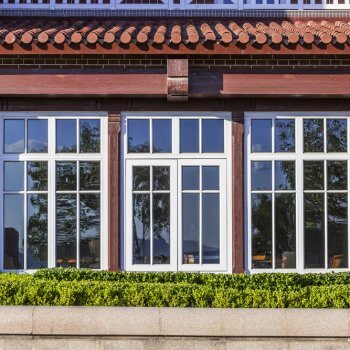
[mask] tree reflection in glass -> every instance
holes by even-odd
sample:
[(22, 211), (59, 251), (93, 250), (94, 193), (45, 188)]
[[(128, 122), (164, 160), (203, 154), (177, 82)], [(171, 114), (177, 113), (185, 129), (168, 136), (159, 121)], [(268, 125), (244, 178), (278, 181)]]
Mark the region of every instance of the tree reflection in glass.
[(48, 165), (47, 161), (28, 161), (27, 164), (27, 190), (30, 191), (47, 191), (48, 189)]
[(304, 152), (324, 152), (324, 130), (323, 119), (303, 119), (304, 135)]
[(275, 119), (275, 152), (295, 152), (295, 121), (292, 119)]
[(347, 152), (347, 119), (327, 119), (327, 152)]
[(68, 161), (59, 161), (61, 162), (56, 162), (56, 190), (59, 191), (66, 191), (71, 190), (75, 191), (77, 188), (77, 181), (76, 177), (77, 173), (77, 167), (76, 162)]
[(130, 119), (127, 123), (128, 147), (128, 153), (150, 153), (150, 120), (134, 119)]
[(77, 205), (76, 194), (56, 194), (56, 267), (77, 267), (77, 261), (76, 246), (77, 238), (77, 230), (76, 223)]
[(81, 119), (80, 122), (80, 153), (100, 153), (100, 120), (88, 119)]
[(275, 161), (275, 190), (294, 190), (295, 188), (295, 162), (293, 161)]
[(304, 193), (304, 254), (305, 268), (324, 268), (325, 260), (324, 262), (325, 253), (324, 238), (325, 240), (324, 220), (324, 193)]
[(158, 167), (153, 167), (153, 189), (154, 191), (163, 190), (169, 190), (170, 188), (170, 168), (168, 167), (160, 167), (156, 166)]
[(46, 268), (48, 265), (48, 205), (47, 194), (31, 194), (27, 196), (27, 221), (28, 219), (27, 228), (27, 269), (31, 269)]
[(328, 268), (344, 268), (348, 267), (348, 217), (347, 213), (348, 209), (347, 193), (328, 193), (328, 208)]
[(137, 166), (133, 167), (133, 190), (136, 191), (149, 191), (150, 189), (150, 167), (144, 166)]
[(322, 161), (304, 161), (304, 190), (323, 190), (324, 188), (324, 162)]
[(82, 161), (79, 163), (80, 169), (80, 190), (85, 190), (83, 191), (92, 190), (100, 190), (100, 162), (98, 161)]
[(341, 161), (337, 160), (335, 161), (327, 161), (327, 165), (328, 185), (328, 190), (346, 190), (347, 188), (347, 161)]
[(85, 194), (80, 194), (80, 268), (89, 268), (100, 269), (100, 195), (93, 193)]
[(277, 193), (275, 196), (275, 268), (296, 268), (296, 221), (295, 214), (296, 210), (295, 197), (295, 193)]
[(260, 193), (258, 194), (252, 194), (252, 268), (272, 268), (272, 199), (271, 194)]

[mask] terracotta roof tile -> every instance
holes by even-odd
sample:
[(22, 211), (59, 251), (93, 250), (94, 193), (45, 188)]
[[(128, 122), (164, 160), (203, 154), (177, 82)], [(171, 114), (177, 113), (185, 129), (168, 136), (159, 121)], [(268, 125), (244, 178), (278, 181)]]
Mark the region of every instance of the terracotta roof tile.
[(107, 45), (127, 45), (131, 44), (158, 45), (196, 45), (200, 42), (204, 45), (211, 43), (223, 44), (223, 46), (248, 44), (269, 45), (317, 45), (347, 45), (350, 40), (350, 24), (344, 21), (338, 20), (333, 21), (327, 20), (317, 21), (313, 20), (295, 21), (271, 21), (267, 20), (255, 21), (210, 20), (198, 22), (194, 19), (175, 22), (136, 20), (132, 22), (125, 20), (79, 20), (75, 21), (65, 20), (48, 20), (30, 21), (19, 19), (0, 22), (0, 45), (14, 45), (15, 43), (23, 45), (67, 45), (80, 44), (87, 45), (92, 44)]

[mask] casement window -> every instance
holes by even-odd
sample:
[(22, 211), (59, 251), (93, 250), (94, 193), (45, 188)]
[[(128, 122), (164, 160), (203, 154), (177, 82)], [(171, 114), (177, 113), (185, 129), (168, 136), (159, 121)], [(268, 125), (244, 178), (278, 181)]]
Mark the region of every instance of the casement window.
[(106, 176), (105, 172), (107, 148), (106, 138), (107, 126), (106, 119), (99, 116), (18, 115), (5, 114), (0, 116), (0, 131), (3, 141), (0, 147), (0, 172), (1, 194), (0, 207), (1, 211), (0, 220), (2, 236), (2, 270), (32, 270), (49, 267), (82, 267), (98, 269), (107, 267), (106, 244), (107, 221), (106, 216)]
[(297, 272), (340, 270), (349, 268), (349, 207), (348, 203), (349, 189), (349, 117), (334, 115), (298, 115), (248, 114), (245, 120), (246, 150), (246, 202), (247, 206), (246, 229), (248, 236), (248, 266), (251, 271), (299, 271)]
[(165, 114), (153, 116), (126, 114), (123, 119), (123, 128), (124, 180), (122, 188), (124, 192), (123, 228), (124, 236), (124, 268), (129, 271), (213, 271), (230, 272), (231, 232), (229, 219), (231, 207), (230, 199), (231, 147), (231, 132), (230, 117), (222, 114), (212, 114), (204, 116), (186, 115), (169, 115)]

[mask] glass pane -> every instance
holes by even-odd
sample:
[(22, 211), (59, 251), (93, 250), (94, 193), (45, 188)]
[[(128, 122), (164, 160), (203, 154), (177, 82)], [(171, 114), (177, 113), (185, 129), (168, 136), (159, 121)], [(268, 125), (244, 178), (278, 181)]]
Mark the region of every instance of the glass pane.
[(133, 197), (133, 264), (150, 264), (150, 194), (134, 194)]
[(220, 264), (220, 199), (218, 193), (203, 193), (202, 198), (202, 264)]
[(100, 269), (100, 194), (80, 194), (80, 268), (89, 268)]
[(252, 194), (252, 242), (252, 268), (272, 268), (272, 201), (271, 194)]
[(8, 161), (10, 162), (4, 162), (4, 190), (7, 191), (23, 191), (24, 189), (24, 162)]
[(270, 161), (252, 161), (251, 164), (251, 172), (252, 190), (271, 190), (272, 188), (272, 162)]
[(347, 152), (347, 119), (327, 119), (327, 152)]
[(20, 194), (9, 194), (4, 196), (4, 266), (4, 270), (16, 270), (24, 268), (24, 197)]
[(275, 122), (275, 152), (295, 152), (295, 121), (292, 119), (276, 119)]
[(27, 240), (27, 268), (29, 269), (48, 268), (48, 200), (46, 194), (32, 194), (27, 196), (27, 211), (28, 215)]
[(198, 153), (199, 151), (199, 120), (197, 119), (181, 119), (180, 122), (180, 152), (183, 153)]
[(128, 121), (128, 151), (130, 153), (146, 153), (150, 152), (150, 132), (149, 127), (150, 120), (138, 120), (132, 119)]
[(182, 190), (199, 190), (199, 175), (200, 167), (196, 166), (183, 166), (182, 169)]
[(346, 190), (347, 188), (347, 161), (327, 161), (327, 165), (328, 185), (328, 190)]
[(304, 231), (305, 257), (304, 255), (305, 263), (305, 268), (324, 268), (324, 258), (325, 254), (324, 239), (324, 195), (320, 193), (304, 193)]
[(35, 119), (37, 120), (28, 120), (28, 126), (27, 147), (27, 151), (31, 153), (44, 153), (48, 152), (48, 127), (47, 120)]
[(47, 161), (31, 161), (27, 162), (27, 187), (28, 191), (47, 191), (48, 189), (48, 165)]
[(323, 190), (324, 188), (324, 165), (323, 161), (304, 161), (304, 190)]
[(161, 190), (170, 190), (170, 167), (153, 167), (153, 189), (154, 191)]
[(188, 193), (184, 193), (182, 196), (182, 244), (183, 264), (199, 264), (199, 194)]
[(224, 152), (224, 120), (220, 119), (202, 119), (202, 153)]
[(272, 123), (271, 119), (263, 120), (256, 119), (251, 121), (251, 144), (252, 152), (272, 152)]
[(25, 120), (4, 120), (4, 153), (23, 153), (25, 150)]
[(134, 166), (133, 169), (133, 190), (136, 191), (149, 191), (150, 189), (150, 167)]
[(295, 215), (296, 211), (295, 194), (291, 193), (284, 193), (282, 194), (275, 194), (275, 268), (296, 268), (296, 219)]
[(76, 162), (56, 162), (56, 190), (60, 191), (75, 190), (77, 189), (77, 181), (76, 177), (77, 173), (77, 167)]
[(275, 164), (275, 190), (294, 190), (295, 188), (295, 162), (293, 161), (276, 161)]
[(80, 122), (80, 153), (100, 153), (100, 120), (90, 119), (81, 119)]
[(323, 123), (323, 119), (304, 119), (304, 152), (324, 152), (324, 136)]
[(75, 153), (77, 150), (77, 142), (76, 137), (77, 139), (76, 128), (76, 119), (68, 119), (64, 120), (62, 119), (60, 120), (56, 120), (56, 152), (61, 153)]
[(171, 153), (172, 151), (172, 124), (171, 120), (154, 119), (153, 122), (153, 152), (156, 153)]
[(219, 167), (217, 166), (203, 166), (202, 169), (202, 190), (219, 190)]
[(348, 203), (347, 194), (343, 193), (329, 193), (328, 196), (328, 262), (328, 268), (334, 269), (342, 267), (348, 267)]
[(100, 162), (98, 161), (91, 161), (87, 162), (83, 161), (85, 162), (80, 162), (80, 190), (100, 190)]
[(57, 194), (56, 197), (56, 267), (77, 267), (77, 254), (76, 250), (77, 238), (76, 217), (77, 205), (76, 194)]
[(170, 264), (170, 194), (154, 194), (153, 197), (153, 264)]

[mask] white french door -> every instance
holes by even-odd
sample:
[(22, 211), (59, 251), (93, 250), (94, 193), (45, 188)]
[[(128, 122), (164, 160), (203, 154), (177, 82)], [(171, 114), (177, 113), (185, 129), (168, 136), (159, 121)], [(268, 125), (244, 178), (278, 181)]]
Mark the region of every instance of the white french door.
[(175, 160), (149, 159), (147, 160), (126, 160), (125, 185), (125, 265), (127, 271), (227, 271), (227, 238), (226, 165), (226, 160), (218, 159), (189, 159)]

